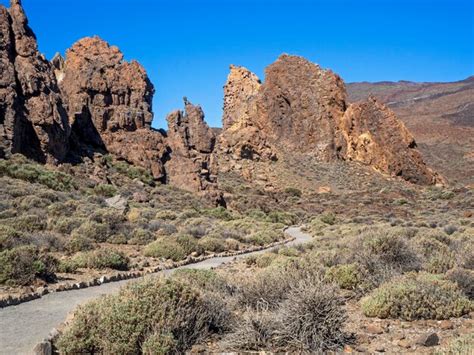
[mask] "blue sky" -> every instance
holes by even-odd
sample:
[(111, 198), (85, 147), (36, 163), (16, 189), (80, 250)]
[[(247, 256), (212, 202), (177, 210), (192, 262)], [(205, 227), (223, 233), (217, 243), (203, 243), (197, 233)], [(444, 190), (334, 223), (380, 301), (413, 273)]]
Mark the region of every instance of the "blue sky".
[[(182, 97), (186, 96), (194, 103), (201, 104), (211, 126), (220, 126), (221, 122), (224, 83), (231, 63), (247, 67), (263, 79), (264, 68), (271, 63), (282, 53), (298, 54), (335, 71), (347, 82), (360, 81), (404, 80), (421, 81), (455, 81), (474, 74), (474, 5), (472, 0), (360, 0), (356, 1), (332, 0), (194, 0), (22, 0), (31, 24), (38, 38), (40, 50), (50, 59), (57, 51), (63, 53), (77, 40), (85, 36), (97, 35), (120, 48), (128, 59), (136, 59), (143, 64), (156, 88), (154, 103), (155, 127), (165, 127), (165, 115), (175, 109), (182, 108)], [(0, 4), (7, 4), (7, 0), (0, 0)]]

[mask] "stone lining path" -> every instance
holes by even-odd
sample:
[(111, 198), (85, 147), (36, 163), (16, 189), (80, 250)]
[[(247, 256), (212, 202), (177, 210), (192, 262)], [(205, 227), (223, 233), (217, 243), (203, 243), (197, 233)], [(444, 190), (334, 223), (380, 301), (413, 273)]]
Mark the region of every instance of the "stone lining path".
[[(64, 321), (69, 313), (74, 310), (77, 306), (102, 295), (114, 293), (122, 286), (137, 279), (108, 283), (95, 287), (48, 294), (39, 299), (18, 305), (0, 309), (0, 354), (11, 355), (31, 354), (34, 347), (49, 335), (50, 331)], [(157, 275), (170, 274), (175, 270), (184, 268), (201, 269), (211, 269), (233, 260), (243, 258), (253, 254), (265, 253), (273, 248), (230, 257), (218, 257), (170, 270), (163, 271), (145, 276), (146, 277), (153, 277)], [(285, 232), (295, 239), (285, 244), (289, 246), (306, 243), (312, 240), (309, 235), (301, 231), (301, 227), (290, 227)]]

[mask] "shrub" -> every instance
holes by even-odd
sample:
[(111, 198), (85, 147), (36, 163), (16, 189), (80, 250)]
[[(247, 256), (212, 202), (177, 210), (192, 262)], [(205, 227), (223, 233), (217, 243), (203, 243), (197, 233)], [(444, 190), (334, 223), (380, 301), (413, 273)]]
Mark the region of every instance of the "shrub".
[(121, 234), (115, 234), (111, 236), (107, 239), (107, 242), (113, 244), (127, 244), (128, 241), (126, 236), (125, 235), (120, 233)]
[(93, 221), (86, 221), (77, 228), (72, 232), (72, 237), (81, 237), (93, 240), (97, 242), (105, 242), (110, 234), (109, 228), (107, 225)]
[(474, 271), (466, 269), (458, 268), (454, 268), (446, 273), (445, 279), (453, 282), (457, 284), (459, 288), (463, 291), (470, 300), (474, 300)]
[(10, 226), (14, 228), (19, 231), (26, 232), (32, 232), (45, 230), (47, 225), (45, 218), (41, 216), (32, 214), (30, 215), (22, 215), (18, 217), (7, 219), (2, 221), (5, 225)]
[(22, 244), (22, 240), (23, 238), (22, 233), (17, 231), (17, 230), (12, 227), (5, 225), (0, 225), (0, 250), (4, 250), (13, 248)]
[(132, 238), (128, 241), (128, 244), (131, 244), (146, 245), (152, 242), (156, 239), (155, 235), (151, 232), (147, 230), (140, 228), (138, 228), (134, 230), (132, 234)]
[(64, 234), (69, 234), (75, 229), (80, 227), (83, 222), (84, 224), (84, 219), (80, 218), (72, 217), (59, 217), (57, 218), (52, 220), (51, 224), (50, 229), (56, 232)]
[(146, 256), (158, 258), (170, 259), (174, 261), (179, 261), (184, 259), (187, 255), (185, 251), (182, 246), (178, 244), (174, 238), (169, 237), (167, 238), (162, 238), (155, 241), (148, 245), (144, 250), (144, 255)]
[(433, 354), (437, 355), (468, 355), (472, 354), (472, 349), (474, 349), (474, 333), (471, 332), (470, 334), (461, 335), (450, 342), (446, 348), (440, 349)]
[(447, 245), (434, 238), (424, 237), (414, 239), (414, 245), (419, 254), (423, 256), (423, 269), (431, 273), (444, 273), (450, 269), (454, 266), (455, 260), (453, 255), (451, 251)]
[(99, 269), (106, 269), (108, 268), (118, 270), (128, 270), (129, 266), (129, 259), (122, 252), (116, 251), (109, 249), (101, 249), (94, 251), (85, 253), (77, 255), (73, 260), (76, 262), (78, 267), (84, 268)]
[(269, 267), (272, 263), (278, 256), (272, 253), (265, 253), (263, 254), (257, 255), (254, 260), (255, 260), (255, 265), (260, 268), (264, 268)]
[(392, 318), (398, 318), (409, 321), (417, 319), (448, 319), (451, 317), (458, 317), (468, 313), (473, 309), (471, 302), (462, 294), (455, 284), (449, 281), (441, 280), (434, 276), (426, 273), (409, 273), (384, 284), (362, 300), (362, 309), (365, 315), (369, 317)]
[(234, 349), (250, 351), (261, 351), (262, 349), (274, 347), (275, 340), (279, 327), (275, 315), (271, 312), (267, 310), (257, 310), (249, 309), (238, 319), (233, 330), (225, 339), (225, 343), (229, 346)]
[(421, 262), (418, 256), (406, 242), (402, 235), (398, 232), (392, 231), (375, 230), (366, 232), (359, 237), (351, 251), (350, 261), (358, 263), (366, 274), (368, 278), (367, 282), (377, 286), (384, 281), (396, 274), (411, 271), (418, 271), (421, 267)]
[(29, 161), (21, 155), (15, 155), (9, 160), (0, 160), (0, 174), (8, 176), (17, 179), (19, 179), (33, 183), (38, 183), (46, 186), (54, 190), (63, 191), (68, 191), (77, 187), (72, 177), (64, 173), (55, 171), (49, 170), (44, 166)]
[(208, 209), (203, 211), (205, 215), (214, 218), (228, 221), (233, 219), (232, 213), (223, 207), (216, 207), (218, 208)]
[(321, 215), (320, 220), (324, 223), (330, 225), (334, 225), (336, 222), (336, 216), (332, 213), (326, 213)]
[(177, 236), (176, 240), (179, 245), (183, 248), (185, 255), (189, 255), (193, 253), (201, 254), (204, 252), (204, 248), (199, 244), (197, 239), (192, 236), (186, 234), (182, 234)]
[(0, 284), (17, 285), (29, 285), (37, 278), (39, 278), (47, 281), (51, 281), (55, 279), (55, 272), (57, 264), (57, 260), (48, 254), (43, 254), (39, 253), (38, 249), (30, 246), (23, 246), (1, 252), (0, 253)]
[(250, 244), (260, 246), (264, 246), (269, 244), (284, 239), (284, 234), (282, 230), (265, 229), (267, 230), (259, 230), (245, 237), (245, 241)]
[(335, 282), (340, 288), (348, 290), (355, 290), (359, 286), (362, 281), (362, 277), (361, 272), (357, 264), (346, 264), (330, 267), (326, 272), (326, 276), (327, 280), (331, 282)]
[(66, 243), (65, 247), (66, 249), (69, 253), (73, 253), (90, 250), (93, 249), (94, 245), (94, 241), (93, 240), (82, 235), (73, 235)]
[(298, 218), (295, 214), (287, 212), (275, 211), (271, 211), (267, 216), (267, 221), (274, 223), (280, 223), (284, 225), (292, 225), (298, 222)]
[(217, 253), (223, 252), (227, 249), (226, 248), (225, 240), (219, 239), (220, 238), (210, 237), (209, 236), (203, 238), (199, 240), (198, 244), (206, 251)]
[(117, 194), (117, 190), (115, 186), (108, 184), (99, 184), (94, 187), (94, 193), (99, 196), (106, 197), (112, 197)]
[(287, 298), (282, 304), (278, 310), (278, 318), (281, 323), (280, 337), (286, 348), (299, 351), (322, 352), (341, 349), (348, 337), (343, 330), (344, 323), (347, 317), (343, 307), (344, 303), (343, 299), (338, 293), (338, 289), (322, 282), (309, 284), (302, 282), (295, 287), (291, 289)]
[(178, 215), (174, 212), (169, 210), (165, 210), (157, 212), (155, 217), (156, 219), (169, 220), (173, 220), (177, 219)]
[(215, 292), (221, 292), (226, 290), (228, 286), (225, 280), (214, 271), (212, 270), (190, 269), (179, 269), (174, 272), (172, 277), (177, 280), (185, 284), (195, 288), (199, 290), (203, 290)]
[(94, 353), (127, 354), (141, 353), (143, 349), (150, 353), (183, 353), (196, 343), (204, 338), (211, 331), (209, 320), (212, 316), (206, 303), (197, 291), (181, 283), (171, 279), (155, 279), (133, 283), (121, 289), (117, 295), (107, 296), (79, 308), (71, 324), (60, 337), (58, 341), (58, 348), (61, 353)]
[(57, 272), (62, 273), (75, 273), (80, 266), (78, 262), (73, 259), (67, 258), (69, 259), (60, 260), (60, 261), (57, 268)]
[(296, 188), (290, 187), (284, 190), (285, 193), (291, 196), (300, 197), (302, 196), (302, 191)]

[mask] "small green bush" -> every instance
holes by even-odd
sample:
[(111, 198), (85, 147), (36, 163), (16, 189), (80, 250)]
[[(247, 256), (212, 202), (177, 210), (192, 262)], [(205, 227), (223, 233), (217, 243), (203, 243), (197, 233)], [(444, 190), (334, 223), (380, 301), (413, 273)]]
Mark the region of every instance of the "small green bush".
[(320, 220), (324, 223), (330, 225), (334, 225), (336, 222), (336, 216), (332, 213), (325, 213), (320, 216)]
[(177, 236), (176, 240), (178, 244), (182, 247), (186, 255), (189, 255), (193, 253), (197, 253), (199, 255), (203, 253), (204, 252), (204, 248), (198, 243), (198, 239), (192, 236), (186, 234), (182, 234)]
[(39, 278), (47, 281), (51, 281), (55, 279), (55, 272), (58, 261), (50, 255), (41, 253), (37, 248), (30, 246), (22, 246), (1, 252), (0, 253), (0, 284), (15, 285), (21, 285), (23, 286), (31, 284), (36, 278)]
[(155, 235), (151, 232), (147, 230), (140, 228), (138, 228), (134, 230), (132, 234), (132, 238), (128, 241), (128, 244), (146, 245), (152, 242), (156, 239)]
[(348, 290), (355, 290), (359, 286), (362, 281), (362, 277), (361, 272), (357, 264), (345, 264), (331, 267), (326, 271), (326, 278), (331, 282), (335, 282), (340, 288)]
[(80, 237), (87, 238), (93, 240), (97, 242), (105, 242), (110, 235), (110, 231), (108, 226), (104, 224), (93, 221), (87, 221), (83, 223), (77, 228), (72, 231), (72, 237)]
[(297, 188), (289, 187), (284, 190), (285, 193), (291, 196), (300, 197), (302, 196), (302, 194), (301, 190)]
[(99, 184), (94, 187), (94, 193), (99, 196), (106, 197), (112, 197), (116, 195), (117, 193), (117, 189), (115, 186), (108, 184)]
[(30, 161), (20, 155), (15, 155), (9, 160), (0, 160), (0, 175), (5, 175), (17, 179), (19, 179), (33, 183), (38, 183), (58, 191), (69, 191), (77, 188), (76, 184), (71, 176), (61, 172), (49, 170), (44, 166)]
[(216, 207), (218, 208), (208, 209), (203, 211), (203, 214), (210, 217), (222, 220), (228, 221), (233, 219), (233, 217), (232, 213), (223, 207)]
[(184, 259), (187, 255), (183, 247), (177, 242), (175, 238), (169, 237), (165, 238), (162, 238), (155, 241), (148, 245), (144, 250), (144, 255), (146, 256), (158, 258), (170, 259), (174, 261), (179, 261)]
[(462, 293), (454, 283), (440, 279), (432, 275), (425, 273), (408, 273), (382, 285), (361, 301), (362, 309), (365, 315), (369, 317), (392, 318), (397, 318), (409, 321), (419, 319), (448, 319), (451, 317), (459, 317), (470, 312), (473, 308), (472, 304)]
[(199, 240), (198, 243), (205, 251), (207, 251), (215, 253), (220, 253), (225, 251), (226, 247), (225, 240), (218, 238), (208, 236)]
[(99, 269), (106, 269), (108, 268), (116, 270), (120, 270), (124, 271), (129, 269), (129, 259), (121, 252), (109, 249), (100, 249), (93, 251), (80, 254), (73, 258), (74, 262), (76, 262), (77, 266), (82, 268)]
[(64, 217), (62, 216), (52, 220), (51, 223), (50, 229), (55, 232), (65, 234), (71, 234), (73, 230), (80, 227), (83, 222), (84, 224), (84, 219), (82, 218), (70, 217)]
[(275, 211), (273, 211), (267, 214), (267, 221), (271, 222), (272, 223), (278, 223), (289, 226), (289, 225), (293, 225), (298, 222), (298, 218), (295, 214), (287, 212)]
[(94, 246), (94, 242), (93, 240), (82, 235), (74, 235), (66, 242), (65, 249), (70, 253), (74, 253), (83, 251), (92, 250)]
[(46, 221), (44, 217), (33, 214), (29, 215), (28, 214), (8, 219), (2, 221), (5, 225), (10, 226), (14, 228), (19, 231), (26, 232), (33, 232), (42, 231), (46, 229), (47, 225)]

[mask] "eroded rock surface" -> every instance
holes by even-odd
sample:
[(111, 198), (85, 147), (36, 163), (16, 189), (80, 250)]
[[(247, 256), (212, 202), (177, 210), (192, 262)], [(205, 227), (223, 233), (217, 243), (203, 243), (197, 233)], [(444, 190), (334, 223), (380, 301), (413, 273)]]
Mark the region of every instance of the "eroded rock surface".
[(0, 5), (0, 152), (0, 156), (8, 156), (13, 153), (21, 153), (40, 162), (57, 162), (64, 158), (68, 150), (69, 127), (52, 66), (37, 49), (36, 37), (28, 25), (28, 21), (19, 0), (11, 0), (11, 5), (8, 10)]
[(387, 173), (393, 176), (399, 176), (410, 182), (422, 184), (429, 184), (440, 182), (441, 178), (425, 165), (414, 138), (406, 128), (402, 121), (398, 119), (391, 110), (371, 97), (366, 101), (350, 105), (344, 115), (340, 124), (347, 142), (345, 157), (348, 160), (358, 161), (369, 165), (380, 171)]
[[(371, 99), (365, 102), (347, 106), (345, 85), (341, 78), (329, 70), (325, 70), (303, 58), (296, 56), (283, 55), (266, 69), (266, 80), (262, 85), (255, 75), (244, 68), (232, 66), (224, 91), (224, 129), (219, 138), (218, 153), (221, 171), (228, 171), (241, 166), (241, 161), (246, 159), (255, 161), (277, 159), (278, 155), (299, 154), (309, 154), (322, 161), (344, 160), (357, 161), (371, 166), (383, 173), (403, 178), (414, 183), (427, 184), (442, 182), (442, 178), (425, 165), (412, 136), (398, 118), (384, 106)], [(247, 171), (242, 175), (253, 176), (248, 171), (253, 169), (247, 163)]]
[(167, 142), (170, 148), (169, 160), (166, 164), (167, 178), (170, 184), (194, 192), (204, 191), (209, 194), (213, 195), (216, 191), (217, 170), (216, 163), (213, 155), (211, 154), (214, 150), (216, 138), (212, 130), (208, 126), (204, 120), (204, 113), (200, 106), (196, 106), (191, 103), (185, 97), (184, 101), (185, 107), (184, 111), (175, 111), (168, 115), (167, 119), (168, 125), (168, 133)]

